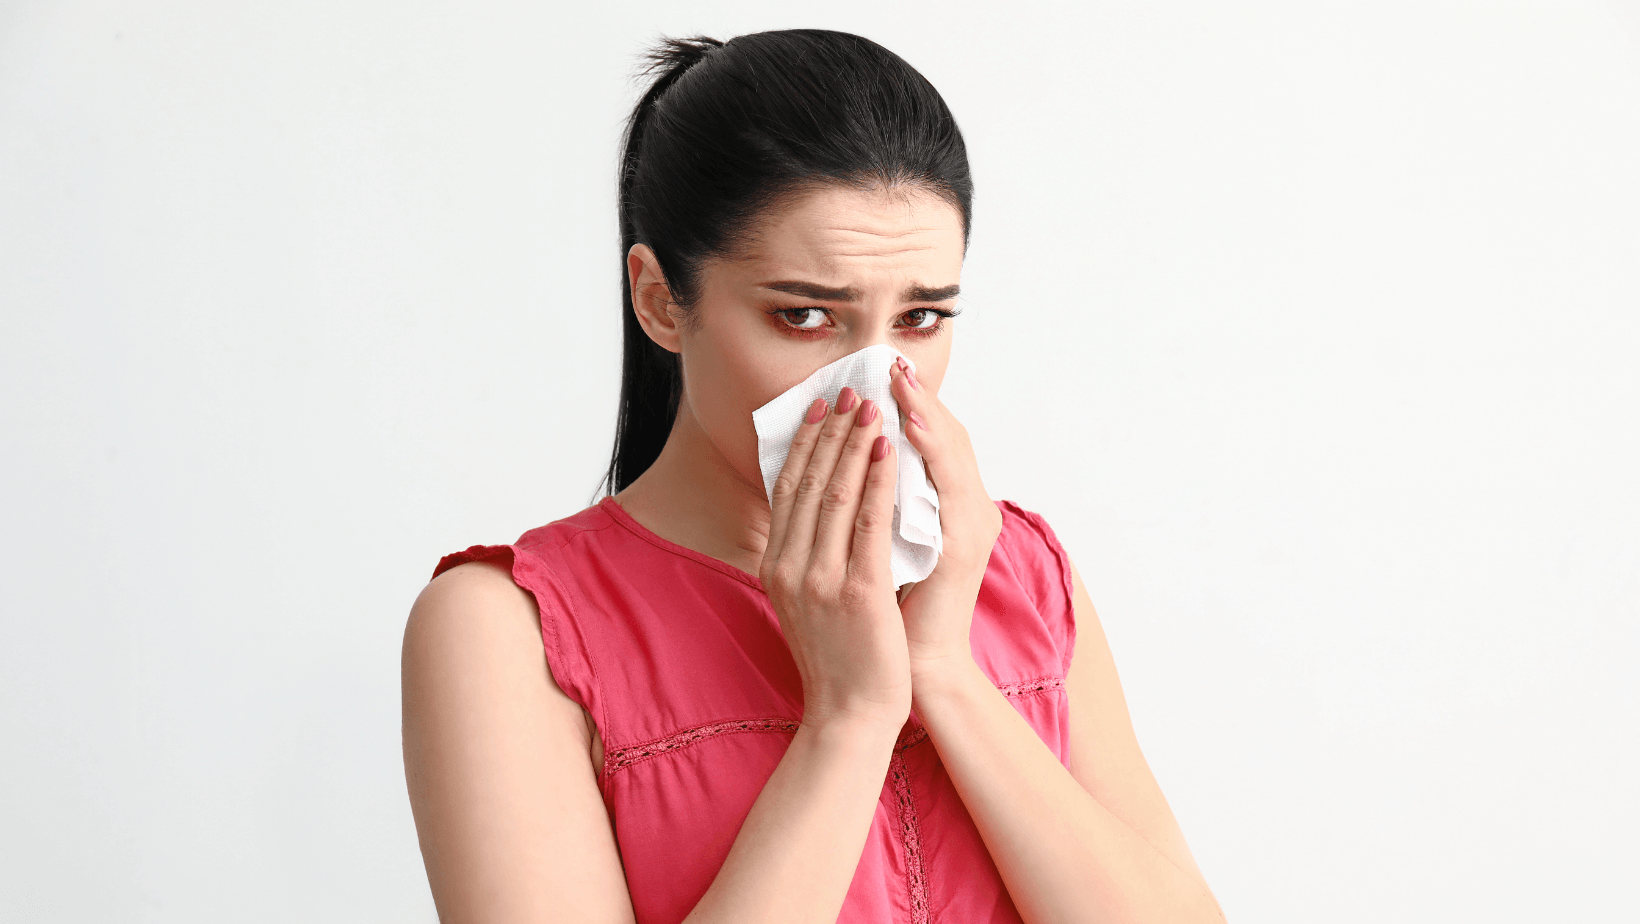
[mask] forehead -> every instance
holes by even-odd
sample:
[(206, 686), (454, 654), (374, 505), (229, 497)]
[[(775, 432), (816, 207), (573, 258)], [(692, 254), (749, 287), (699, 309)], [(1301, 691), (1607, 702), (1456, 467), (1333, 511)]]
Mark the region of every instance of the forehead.
[(919, 277), (913, 281), (934, 285), (956, 283), (963, 257), (962, 219), (956, 207), (932, 192), (911, 186), (865, 190), (828, 185), (793, 197), (771, 208), (762, 218), (739, 263), (739, 269), (754, 275), (779, 270), (805, 274), (824, 281), (866, 281), (863, 277), (878, 275)]

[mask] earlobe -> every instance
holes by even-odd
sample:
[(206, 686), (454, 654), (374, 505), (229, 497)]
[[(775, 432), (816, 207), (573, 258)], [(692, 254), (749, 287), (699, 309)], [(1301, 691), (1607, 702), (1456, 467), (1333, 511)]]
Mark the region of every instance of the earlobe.
[(657, 259), (652, 249), (647, 244), (633, 244), (627, 255), (627, 272), (633, 309), (640, 325), (651, 339), (664, 349), (674, 353), (681, 352), (679, 317), (672, 310), (673, 302)]

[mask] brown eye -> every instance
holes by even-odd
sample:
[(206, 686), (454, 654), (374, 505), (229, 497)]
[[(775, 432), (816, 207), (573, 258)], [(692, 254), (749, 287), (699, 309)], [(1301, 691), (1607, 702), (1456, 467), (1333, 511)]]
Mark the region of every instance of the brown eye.
[(825, 312), (817, 308), (802, 308), (782, 311), (782, 315), (793, 328), (808, 330), (817, 329), (824, 324), (826, 317)]
[(937, 325), (940, 319), (940, 315), (928, 309), (917, 309), (905, 313), (902, 317), (909, 322), (905, 325), (911, 329), (929, 329)]

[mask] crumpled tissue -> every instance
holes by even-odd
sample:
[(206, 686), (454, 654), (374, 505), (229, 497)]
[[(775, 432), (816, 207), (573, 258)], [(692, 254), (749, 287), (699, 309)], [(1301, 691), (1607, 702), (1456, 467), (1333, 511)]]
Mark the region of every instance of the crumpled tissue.
[[(892, 531), (891, 570), (896, 587), (925, 579), (933, 571), (942, 550), (938, 495), (926, 475), (922, 457), (910, 444), (902, 430), (897, 403), (891, 392), (891, 365), (902, 353), (885, 344), (878, 344), (850, 354), (817, 370), (811, 376), (753, 412), (753, 420), (758, 439), (759, 462), (767, 496), (771, 499), (775, 482), (786, 461), (790, 445), (815, 398), (824, 398), (833, 406), (842, 387), (850, 387), (861, 398), (876, 402), (882, 414), (882, 433), (890, 442), (896, 453), (897, 473)], [(907, 365), (916, 370), (909, 357), (904, 357)]]

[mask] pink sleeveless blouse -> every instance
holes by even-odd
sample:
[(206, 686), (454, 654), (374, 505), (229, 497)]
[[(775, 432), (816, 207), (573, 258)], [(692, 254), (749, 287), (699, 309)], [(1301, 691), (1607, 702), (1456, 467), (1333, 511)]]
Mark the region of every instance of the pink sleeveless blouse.
[[(434, 576), (463, 562), (490, 560), (509, 563), (513, 579), (537, 601), (547, 662), (560, 688), (592, 715), (607, 751), (598, 783), (615, 832), (638, 924), (681, 922), (711, 885), (750, 809), (790, 743), (802, 714), (802, 684), (774, 613), (757, 577), (659, 537), (636, 522), (611, 497), (577, 514), (528, 532), (510, 546), (476, 546), (441, 559)], [(843, 924), (1021, 922), (988, 851), (914, 712), (896, 742), (861, 859), (837, 920)], [(1075, 639), (1071, 568), (1053, 532), (1041, 517), (1003, 500), (1003, 526), (983, 580), (972, 623), (971, 644), (976, 662), (1061, 761), (1066, 762), (1068, 706), (1064, 683)]]

